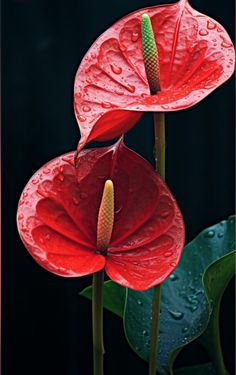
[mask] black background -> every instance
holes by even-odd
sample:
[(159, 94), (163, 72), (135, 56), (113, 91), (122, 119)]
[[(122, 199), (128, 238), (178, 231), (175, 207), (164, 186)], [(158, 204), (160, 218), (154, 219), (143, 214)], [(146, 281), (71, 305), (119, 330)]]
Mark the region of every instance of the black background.
[[(39, 167), (52, 158), (75, 148), (79, 138), (79, 133), (73, 110), (73, 82), (76, 70), (83, 56), (95, 38), (119, 18), (136, 9), (161, 3), (157, 0), (109, 0), (86, 0), (57, 1), (9, 0), (2, 3), (3, 19), (2, 121), (3, 173), (3, 268), (3, 375), (48, 375), (88, 375), (92, 374), (91, 317), (91, 303), (78, 296), (79, 291), (89, 284), (92, 278), (64, 279), (49, 273), (37, 265), (28, 254), (18, 236), (15, 221), (17, 203), (23, 187), (31, 176)], [(199, 231), (227, 217), (234, 212), (234, 85), (232, 78), (200, 103), (189, 109), (167, 115), (167, 182), (177, 199), (184, 215), (188, 241), (192, 239)], [(132, 352), (125, 340), (121, 320), (105, 311), (106, 374), (147, 374), (147, 365)], [(224, 297), (221, 315), (223, 350), (228, 369), (233, 374), (234, 353), (233, 349), (234, 297), (234, 285), (231, 281)], [(153, 163), (152, 150), (153, 139), (151, 116), (147, 114), (126, 136), (127, 144)], [(233, 0), (225, 2), (218, 0), (192, 0), (192, 5), (200, 11), (214, 18), (224, 25), (232, 38), (234, 14)], [(182, 353), (176, 363), (177, 366), (195, 363), (209, 359), (198, 346), (193, 345)]]

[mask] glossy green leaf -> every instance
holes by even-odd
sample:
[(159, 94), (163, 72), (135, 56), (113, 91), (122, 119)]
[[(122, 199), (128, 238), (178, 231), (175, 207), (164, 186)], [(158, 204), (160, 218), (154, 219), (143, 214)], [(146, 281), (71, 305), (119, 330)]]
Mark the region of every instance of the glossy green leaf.
[[(122, 318), (124, 309), (126, 294), (126, 288), (123, 287), (119, 285), (112, 281), (106, 281), (104, 284), (104, 307), (108, 310), (112, 312)], [(90, 286), (86, 288), (79, 294), (82, 296), (87, 298), (91, 300), (92, 298), (92, 286)]]
[(206, 330), (199, 339), (199, 340), (205, 347), (209, 354), (214, 365), (217, 370), (217, 372), (223, 375), (227, 373), (224, 363), (220, 342), (219, 321), (220, 304), (223, 293), (226, 287), (234, 274), (235, 270), (235, 251), (234, 251), (222, 257), (217, 261), (215, 262), (209, 267), (204, 275), (204, 282), (206, 294), (212, 309), (212, 313)]
[(186, 367), (178, 369), (177, 368), (174, 372), (174, 375), (215, 375), (216, 373), (214, 367), (211, 363), (206, 363), (208, 364), (204, 364), (196, 366)]
[[(235, 221), (234, 217), (230, 217), (227, 221), (223, 221), (203, 231), (189, 244), (185, 248), (181, 260), (177, 269), (162, 286), (160, 326), (159, 337), (159, 347), (157, 363), (157, 367), (160, 374), (165, 374), (172, 373), (172, 367), (174, 359), (181, 348), (201, 335), (207, 327), (210, 316), (213, 306), (209, 303), (203, 287), (202, 279), (204, 273), (211, 264), (229, 252), (233, 250), (235, 246), (234, 235), (234, 227)], [(140, 292), (129, 290), (127, 300), (125, 312), (125, 329), (127, 338), (131, 346), (140, 357), (147, 361), (149, 360), (150, 338), (151, 308), (153, 288), (144, 292)], [(217, 284), (217, 279), (214, 285), (214, 289), (222, 288), (222, 283)]]

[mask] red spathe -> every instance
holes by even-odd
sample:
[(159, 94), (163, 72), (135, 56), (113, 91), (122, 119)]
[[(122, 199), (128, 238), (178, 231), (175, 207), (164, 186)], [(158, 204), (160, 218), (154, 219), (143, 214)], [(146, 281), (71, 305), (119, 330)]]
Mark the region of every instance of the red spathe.
[[(73, 164), (74, 152), (63, 155), (51, 161), (44, 166), (30, 179), (23, 192), (19, 203), (17, 217), (18, 227), (21, 238), (29, 252), (38, 263), (49, 271), (65, 277), (76, 277), (94, 273), (104, 268), (110, 278), (121, 285), (137, 290), (144, 290), (164, 281), (176, 267), (179, 261), (184, 243), (184, 223), (179, 209), (175, 200), (166, 185), (145, 160), (129, 149), (120, 141), (114, 145), (106, 148), (85, 150), (80, 153), (76, 170)], [(115, 197), (115, 212), (113, 232), (106, 256), (101, 255), (96, 252), (97, 229), (97, 220), (104, 184), (107, 179), (111, 179), (114, 183)]]
[[(187, 0), (181, 0), (174, 4), (164, 5), (138, 10), (122, 18), (101, 35), (94, 43), (85, 56), (76, 74), (74, 92), (74, 105), (76, 117), (81, 131), (81, 140), (78, 147), (79, 152), (85, 144), (94, 139), (102, 141), (119, 136), (129, 130), (138, 120), (143, 112), (149, 111), (156, 112), (165, 112), (185, 109), (199, 102), (231, 76), (234, 70), (234, 49), (231, 41), (225, 29), (217, 22), (209, 17), (198, 12), (192, 8)], [(159, 53), (161, 92), (155, 95), (151, 95), (146, 77), (142, 53), (141, 26), (141, 17), (143, 13), (147, 13), (151, 20)]]

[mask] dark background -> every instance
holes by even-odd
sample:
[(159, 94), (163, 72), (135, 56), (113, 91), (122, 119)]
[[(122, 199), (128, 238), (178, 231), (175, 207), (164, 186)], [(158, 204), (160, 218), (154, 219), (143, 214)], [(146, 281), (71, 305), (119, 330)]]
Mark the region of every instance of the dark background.
[[(37, 265), (26, 251), (17, 234), (15, 216), (18, 200), (22, 190), (29, 178), (39, 167), (52, 158), (75, 148), (79, 138), (79, 133), (73, 110), (73, 82), (76, 70), (83, 56), (95, 38), (119, 18), (136, 9), (162, 3), (158, 0), (109, 0), (85, 0), (57, 1), (9, 0), (2, 3), (3, 23), (2, 117), (3, 177), (3, 249), (2, 253), (3, 295), (3, 375), (50, 375), (88, 375), (92, 373), (91, 309), (90, 302), (78, 296), (79, 291), (89, 284), (92, 278), (64, 279), (49, 273)], [(184, 215), (188, 241), (204, 228), (226, 218), (234, 212), (234, 85), (232, 78), (199, 104), (189, 109), (167, 115), (167, 182), (177, 199)], [(132, 373), (147, 374), (147, 365), (132, 352), (125, 340), (121, 320), (105, 311), (106, 373), (115, 375)], [(233, 375), (234, 349), (234, 285), (231, 281), (224, 297), (221, 315), (223, 350), (227, 366)], [(125, 138), (129, 146), (153, 163), (152, 151), (153, 139), (151, 116), (147, 114)], [(232, 38), (234, 16), (233, 1), (201, 0), (192, 0), (192, 5), (200, 11), (207, 14), (223, 24)], [(194, 344), (179, 356), (176, 366), (206, 361), (208, 357)]]

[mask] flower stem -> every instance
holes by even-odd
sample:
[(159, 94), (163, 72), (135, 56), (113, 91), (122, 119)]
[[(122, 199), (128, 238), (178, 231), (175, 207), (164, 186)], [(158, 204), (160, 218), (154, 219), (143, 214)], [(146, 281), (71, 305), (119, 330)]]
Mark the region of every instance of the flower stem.
[(104, 353), (103, 336), (103, 290), (104, 274), (104, 270), (101, 270), (93, 275), (92, 303), (92, 311), (93, 333), (93, 367), (94, 365), (93, 374), (96, 375), (103, 375), (103, 357)]
[[(158, 347), (159, 318), (160, 314), (161, 292), (161, 284), (154, 287), (153, 297), (152, 304), (152, 315), (151, 338), (151, 342), (149, 364), (149, 375), (156, 375), (156, 362)], [(155, 145), (155, 168), (157, 173), (161, 176), (164, 181), (165, 177), (165, 118), (164, 113), (154, 113), (154, 123)]]

